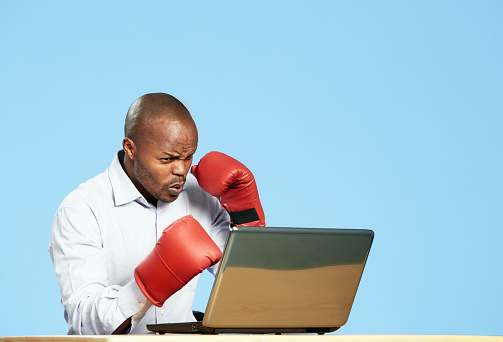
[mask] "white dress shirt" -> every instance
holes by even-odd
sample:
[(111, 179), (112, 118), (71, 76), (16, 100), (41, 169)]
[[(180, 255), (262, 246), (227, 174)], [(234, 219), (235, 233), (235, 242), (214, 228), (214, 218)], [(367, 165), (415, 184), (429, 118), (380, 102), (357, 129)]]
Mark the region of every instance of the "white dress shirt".
[[(229, 216), (220, 206), (218, 200), (201, 189), (193, 175), (189, 174), (183, 190), (177, 199), (171, 203), (158, 202), (157, 207), (147, 202), (131, 181), (121, 166), (118, 156), (124, 154), (119, 152), (108, 169), (103, 173), (81, 185), (64, 199), (55, 216), (49, 248), (49, 252), (55, 268), (68, 327), (68, 334), (110, 334), (128, 318), (136, 314), (149, 304), (134, 280), (134, 269), (152, 249), (165, 228), (175, 220), (189, 214), (193, 215), (222, 250), (229, 230)], [(169, 298), (161, 308), (152, 306), (131, 333), (148, 333), (145, 324), (193, 321), (192, 308), (198, 276)], [(217, 265), (208, 270), (215, 274)]]

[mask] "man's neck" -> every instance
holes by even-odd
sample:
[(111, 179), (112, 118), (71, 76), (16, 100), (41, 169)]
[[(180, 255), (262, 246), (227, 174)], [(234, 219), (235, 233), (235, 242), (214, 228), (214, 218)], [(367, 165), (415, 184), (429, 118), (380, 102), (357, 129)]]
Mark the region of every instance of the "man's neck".
[(118, 152), (118, 158), (123, 169), (126, 174), (133, 184), (148, 202), (157, 207), (157, 202), (158, 202), (156, 198), (152, 196), (148, 192), (139, 182), (136, 178), (134, 172), (134, 166), (132, 160), (131, 160), (125, 156), (125, 152), (122, 150)]

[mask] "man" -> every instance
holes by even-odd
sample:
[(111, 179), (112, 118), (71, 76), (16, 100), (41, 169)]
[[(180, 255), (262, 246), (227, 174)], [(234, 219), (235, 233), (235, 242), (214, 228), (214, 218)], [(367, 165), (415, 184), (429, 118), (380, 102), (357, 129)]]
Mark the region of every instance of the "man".
[(193, 321), (192, 306), (199, 273), (206, 268), (215, 274), (230, 225), (266, 225), (253, 175), (244, 165), (222, 153), (210, 152), (189, 172), (198, 141), (197, 127), (184, 105), (169, 94), (158, 93), (143, 95), (131, 105), (126, 117), (123, 150), (118, 152), (109, 168), (103, 173), (81, 185), (64, 199), (55, 216), (49, 249), (59, 284), (69, 334), (147, 333), (146, 324), (153, 323)]

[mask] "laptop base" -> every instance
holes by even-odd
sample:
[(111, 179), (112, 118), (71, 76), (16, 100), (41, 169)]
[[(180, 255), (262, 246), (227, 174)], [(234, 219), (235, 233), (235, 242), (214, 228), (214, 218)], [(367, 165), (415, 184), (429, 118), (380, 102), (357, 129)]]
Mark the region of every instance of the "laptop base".
[(335, 331), (339, 328), (213, 328), (204, 326), (201, 322), (192, 322), (188, 323), (176, 323), (154, 324), (147, 324), (147, 330), (161, 334), (169, 333), (182, 334), (220, 334), (224, 333), (237, 334), (268, 334), (297, 333), (315, 333), (321, 335)]

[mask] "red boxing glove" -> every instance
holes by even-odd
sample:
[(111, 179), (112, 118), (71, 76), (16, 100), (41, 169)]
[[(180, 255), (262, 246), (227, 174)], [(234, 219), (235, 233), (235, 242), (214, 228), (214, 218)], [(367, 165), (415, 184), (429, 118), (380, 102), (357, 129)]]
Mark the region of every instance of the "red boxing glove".
[(213, 151), (205, 155), (200, 161), (198, 165), (192, 166), (191, 171), (197, 179), (201, 188), (210, 194), (218, 198), (223, 208), (229, 213), (233, 225), (238, 226), (265, 226), (265, 216), (260, 201), (258, 191), (254, 177), (250, 170), (240, 162), (222, 153)]
[(161, 307), (167, 299), (205, 269), (217, 263), (221, 257), (221, 251), (198, 222), (189, 214), (175, 221), (165, 229), (151, 252), (137, 267), (134, 272), (135, 279), (141, 290), (153, 305)]

